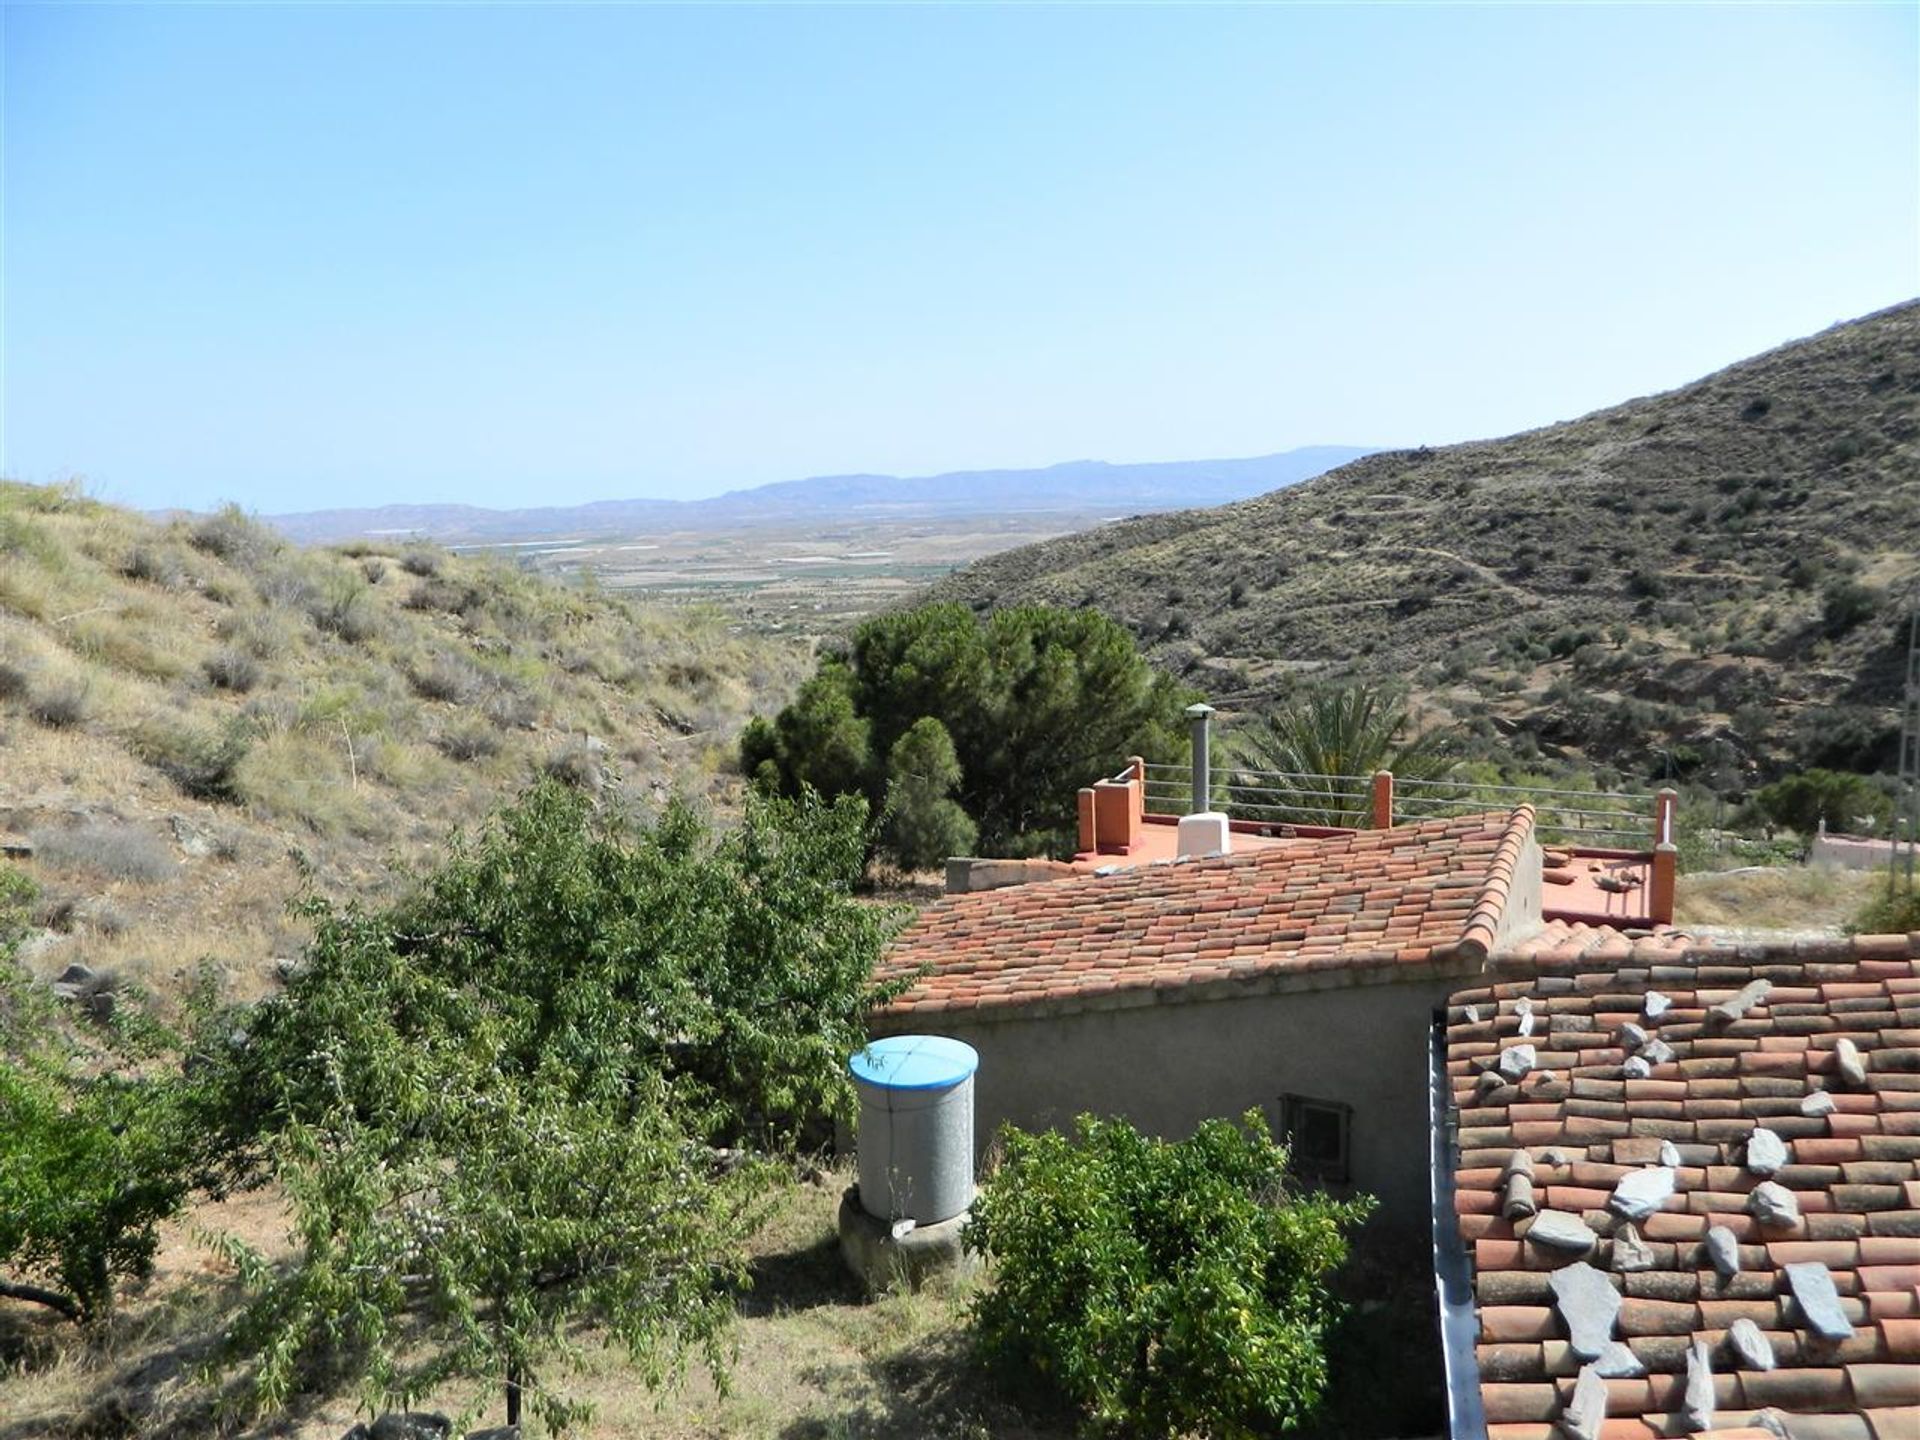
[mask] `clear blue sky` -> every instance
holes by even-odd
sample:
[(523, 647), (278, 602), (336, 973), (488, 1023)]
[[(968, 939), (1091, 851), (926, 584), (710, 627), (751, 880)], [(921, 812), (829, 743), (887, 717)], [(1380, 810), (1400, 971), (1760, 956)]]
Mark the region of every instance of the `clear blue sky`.
[(1503, 434), (1685, 381), (1759, 349), (1920, 293), (1920, 9), (1906, 5), (1785, 8), (371, 7), (4, 8), (4, 471), (22, 479), (85, 475), (96, 494), (148, 507), (238, 501), (264, 512), (411, 499), (502, 505), (707, 492), (809, 474), (1257, 454), (1315, 442), (1410, 444)]

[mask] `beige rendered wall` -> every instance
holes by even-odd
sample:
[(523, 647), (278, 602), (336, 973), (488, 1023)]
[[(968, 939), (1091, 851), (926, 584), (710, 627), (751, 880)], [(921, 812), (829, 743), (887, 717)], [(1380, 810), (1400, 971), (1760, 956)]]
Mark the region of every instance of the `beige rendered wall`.
[(1278, 1131), (1278, 1098), (1285, 1092), (1347, 1104), (1353, 1109), (1350, 1151), (1353, 1185), (1380, 1197), (1380, 1221), (1399, 1228), (1428, 1226), (1428, 1037), (1434, 1011), (1453, 990), (1475, 982), (1470, 974), (1438, 978), (1427, 970), (1418, 981), (1241, 996), (1194, 1002), (1162, 1001), (1133, 1008), (993, 1021), (933, 1015), (912, 1029), (962, 1039), (979, 1050), (975, 1134), (983, 1150), (1003, 1120), (1025, 1128), (1066, 1127), (1083, 1111), (1126, 1118), (1152, 1134), (1180, 1139), (1206, 1117), (1235, 1116), (1259, 1107)]

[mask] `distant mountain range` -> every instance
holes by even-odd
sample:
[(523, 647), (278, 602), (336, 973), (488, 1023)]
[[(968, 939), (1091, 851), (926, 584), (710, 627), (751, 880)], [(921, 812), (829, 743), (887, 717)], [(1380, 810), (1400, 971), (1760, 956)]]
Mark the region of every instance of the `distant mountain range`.
[(455, 504), (425, 504), (314, 511), (267, 517), (279, 530), (298, 542), (321, 543), (376, 535), (417, 534), (452, 543), (571, 535), (623, 534), (649, 530), (696, 530), (837, 520), (937, 518), (1018, 513), (1066, 513), (1088, 516), (1113, 516), (1229, 503), (1278, 490), (1374, 452), (1363, 446), (1313, 446), (1252, 458), (1124, 464), (1077, 460), (1039, 469), (966, 471), (912, 478), (878, 475), (824, 476), (769, 484), (701, 500), (625, 499), (562, 507), (493, 509)]

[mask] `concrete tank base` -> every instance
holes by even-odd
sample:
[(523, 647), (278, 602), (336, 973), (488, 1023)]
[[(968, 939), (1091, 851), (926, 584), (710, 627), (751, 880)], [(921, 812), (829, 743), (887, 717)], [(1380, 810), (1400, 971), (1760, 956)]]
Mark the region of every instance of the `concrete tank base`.
[(899, 1239), (893, 1237), (891, 1223), (869, 1214), (860, 1204), (857, 1185), (844, 1191), (837, 1217), (841, 1254), (852, 1273), (875, 1295), (902, 1284), (916, 1290), (930, 1277), (939, 1274), (967, 1275), (979, 1267), (979, 1256), (966, 1251), (960, 1239), (971, 1212), (965, 1212), (938, 1223), (917, 1226)]

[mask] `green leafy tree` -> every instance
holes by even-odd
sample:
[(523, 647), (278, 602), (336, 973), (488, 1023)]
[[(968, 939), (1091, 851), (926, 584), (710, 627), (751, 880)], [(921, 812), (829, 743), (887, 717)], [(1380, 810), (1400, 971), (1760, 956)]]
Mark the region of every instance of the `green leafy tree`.
[(952, 797), (977, 827), (979, 845), (993, 853), (1016, 854), (1066, 846), (1072, 835), (1078, 789), (1117, 770), (1131, 754), (1178, 757), (1186, 742), (1180, 711), (1193, 698), (1174, 681), (1151, 668), (1126, 630), (1095, 611), (1028, 606), (999, 611), (983, 619), (962, 605), (942, 604), (875, 616), (858, 628), (845, 661), (831, 659), (772, 726), (750, 726), (742, 745), (742, 767), (769, 787), (794, 796), (809, 784), (827, 794), (863, 792), (876, 810), (885, 805), (894, 748), (920, 719), (937, 719), (952, 741), (961, 776)]
[(869, 721), (857, 712), (852, 676), (843, 663), (829, 659), (801, 688), (793, 702), (780, 712), (770, 729), (757, 719), (743, 735), (743, 768), (770, 788), (796, 796), (807, 786), (826, 796), (865, 793), (873, 754)]
[(292, 1204), (298, 1257), (282, 1270), (227, 1242), (255, 1291), (233, 1334), (232, 1360), (247, 1365), (247, 1392), (258, 1407), (283, 1406), (320, 1357), (360, 1376), (372, 1403), (406, 1403), (460, 1376), (503, 1386), (510, 1424), (525, 1400), (555, 1429), (587, 1414), (557, 1383), (584, 1325), (599, 1326), (631, 1352), (648, 1383), (662, 1383), (696, 1354), (718, 1373), (731, 1301), (775, 1166), (761, 1158), (791, 1143), (813, 1117), (846, 1105), (845, 1056), (859, 1046), (892, 916), (849, 896), (866, 854), (864, 803), (754, 799), (738, 829), (715, 839), (684, 806), (642, 831), (596, 811), (580, 794), (547, 781), (498, 814), (401, 902), (376, 914), (311, 905), (316, 937), (285, 993), (261, 1006), (226, 1078)]
[(951, 737), (939, 720), (927, 715), (914, 723), (893, 746), (889, 756), (885, 832), (887, 847), (905, 868), (923, 869), (939, 865), (947, 857), (969, 853), (977, 837), (975, 827), (963, 809), (950, 797), (963, 776)]
[[(1402, 700), (1361, 684), (1314, 691), (1299, 704), (1229, 733), (1225, 747), (1233, 765), (1243, 770), (1364, 780), (1383, 768), (1406, 780), (1439, 779), (1449, 774), (1455, 761), (1436, 737), (1407, 738), (1409, 714)], [(1289, 817), (1294, 823), (1346, 827), (1368, 824), (1372, 806), (1365, 786), (1340, 787), (1349, 793), (1288, 802)], [(1255, 775), (1235, 777), (1252, 787), (1263, 783)]]
[(974, 1302), (973, 1325), (985, 1355), (1039, 1379), (1080, 1411), (1091, 1430), (1249, 1438), (1294, 1428), (1313, 1413), (1326, 1386), (1325, 1341), (1336, 1311), (1325, 1280), (1346, 1258), (1346, 1232), (1369, 1212), (1372, 1202), (1289, 1192), (1286, 1156), (1255, 1111), (1238, 1123), (1211, 1120), (1178, 1144), (1144, 1137), (1128, 1123), (1081, 1116), (1075, 1137), (1007, 1131), (1004, 1163), (975, 1204), (965, 1243), (993, 1258), (995, 1283)]
[(32, 890), (16, 872), (0, 871), (0, 1295), (41, 1304), (86, 1326), (110, 1315), (118, 1284), (150, 1274), (161, 1223), (179, 1214), (195, 1191), (220, 1192), (237, 1174), (215, 1128), (209, 1127), (206, 1089), (154, 1051), (158, 1029), (142, 1022), (125, 994), (112, 1025), (79, 1024), (15, 963), (21, 911)]
[(1815, 833), (1823, 818), (1828, 828), (1845, 833), (1879, 828), (1893, 807), (1889, 795), (1870, 779), (1858, 774), (1813, 768), (1763, 787), (1754, 794), (1753, 804), (1768, 821), (1807, 835)]

